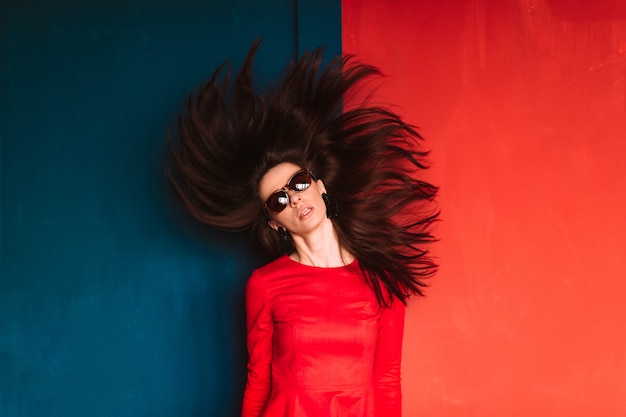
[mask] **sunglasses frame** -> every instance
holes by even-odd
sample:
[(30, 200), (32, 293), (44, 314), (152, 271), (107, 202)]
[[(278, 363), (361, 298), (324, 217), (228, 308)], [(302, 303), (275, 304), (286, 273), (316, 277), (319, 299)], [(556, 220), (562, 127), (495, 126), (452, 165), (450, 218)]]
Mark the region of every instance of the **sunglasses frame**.
[[(297, 193), (303, 192), (310, 188), (311, 184), (315, 181), (317, 181), (317, 179), (313, 173), (307, 168), (302, 168), (293, 174), (289, 179), (283, 188), (279, 189), (274, 192), (268, 197), (263, 205), (263, 208), (266, 213), (270, 212), (274, 214), (277, 214), (281, 212), (288, 206), (290, 202), (290, 198), (287, 192), (289, 190), (293, 191)], [(302, 173), (306, 173), (309, 177), (310, 180), (308, 186), (303, 190), (297, 190), (290, 188), (290, 184), (295, 177)], [(268, 201), (276, 195), (282, 193), (287, 197), (288, 203), (282, 206), (282, 207), (279, 211), (275, 211), (271, 209), (268, 205)]]

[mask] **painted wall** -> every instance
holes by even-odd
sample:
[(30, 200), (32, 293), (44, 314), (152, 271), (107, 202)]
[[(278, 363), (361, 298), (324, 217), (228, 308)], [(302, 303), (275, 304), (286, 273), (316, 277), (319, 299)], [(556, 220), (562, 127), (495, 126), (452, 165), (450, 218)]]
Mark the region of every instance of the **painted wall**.
[(214, 68), (230, 57), (237, 68), (255, 37), (265, 38), (256, 63), (259, 86), (276, 76), (295, 51), (326, 43), (330, 54), (340, 53), (340, 5), (338, 1), (203, 1), (197, 0), (63, 1), (0, 1), (0, 417), (171, 416), (232, 416), (238, 414), (245, 375), (245, 343), (243, 285), (251, 269), (258, 265), (246, 235), (234, 236), (208, 231), (187, 217), (166, 184), (163, 173), (167, 157), (165, 133), (188, 92), (211, 74)]
[(432, 150), (432, 180), (441, 186), (442, 222), (439, 227), (440, 242), (434, 249), (441, 262), (441, 273), (432, 280), (427, 299), (413, 301), (408, 313), (403, 362), (404, 416), (618, 417), (626, 414), (626, 163), (626, 4), (620, 0), (522, 0), (396, 1), (391, 8), (383, 2), (343, 0), (343, 48), (376, 64), (388, 75), (379, 96), (396, 103), (409, 121), (420, 126)]

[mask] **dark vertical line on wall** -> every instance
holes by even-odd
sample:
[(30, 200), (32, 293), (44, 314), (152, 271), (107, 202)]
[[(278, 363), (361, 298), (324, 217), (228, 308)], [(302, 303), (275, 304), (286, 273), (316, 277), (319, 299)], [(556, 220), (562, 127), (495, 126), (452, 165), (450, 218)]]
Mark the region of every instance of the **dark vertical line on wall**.
[(299, 9), (298, 0), (294, 0), (294, 57), (296, 60), (299, 56), (299, 17), (298, 19), (299, 13)]
[(8, 7), (3, 3), (0, 7), (0, 20), (2, 24), (0, 31), (0, 272), (4, 267), (4, 191), (4, 183), (7, 176), (7, 171), (4, 156), (5, 132), (9, 132), (6, 126), (8, 122), (8, 117), (9, 105), (9, 66), (8, 62), (10, 33), (9, 28), (8, 16), (9, 14)]

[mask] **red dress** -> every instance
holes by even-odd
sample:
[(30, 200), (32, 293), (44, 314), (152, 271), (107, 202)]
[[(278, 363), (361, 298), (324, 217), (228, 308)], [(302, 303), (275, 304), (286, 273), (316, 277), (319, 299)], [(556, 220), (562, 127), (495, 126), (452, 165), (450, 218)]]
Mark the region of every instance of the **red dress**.
[(249, 356), (247, 385), (244, 394), (242, 417), (399, 417), (401, 408), (400, 371), (401, 350), (404, 319), (404, 305), (395, 298), (391, 308), (380, 308), (373, 292), (364, 279), (357, 261), (345, 267), (323, 268), (303, 265), (284, 256), (252, 272), (246, 287), (247, 343)]

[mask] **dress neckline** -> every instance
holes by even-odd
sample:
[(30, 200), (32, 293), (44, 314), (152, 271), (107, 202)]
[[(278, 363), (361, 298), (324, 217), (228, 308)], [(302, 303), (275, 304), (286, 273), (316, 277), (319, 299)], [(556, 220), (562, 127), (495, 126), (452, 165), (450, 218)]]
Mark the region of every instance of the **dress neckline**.
[(287, 255), (283, 255), (284, 259), (285, 257), (288, 262), (292, 264), (304, 268), (308, 268), (322, 270), (337, 270), (354, 268), (358, 265), (358, 261), (355, 257), (354, 260), (348, 264), (340, 266), (332, 267), (324, 267), (304, 264), (299, 262), (292, 259)]

